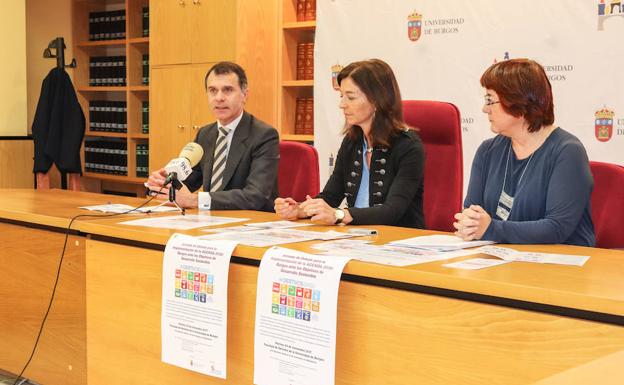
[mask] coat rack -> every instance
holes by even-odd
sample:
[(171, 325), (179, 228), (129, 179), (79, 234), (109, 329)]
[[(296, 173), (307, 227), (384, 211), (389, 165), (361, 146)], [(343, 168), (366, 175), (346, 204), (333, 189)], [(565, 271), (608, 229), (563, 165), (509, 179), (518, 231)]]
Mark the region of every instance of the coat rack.
[[(64, 51), (66, 47), (63, 37), (57, 37), (48, 43), (48, 47), (44, 50), (43, 55), (44, 58), (57, 58), (57, 68), (63, 68), (67, 67), (74, 68), (76, 67), (76, 60), (73, 58), (70, 64), (65, 64)], [(55, 54), (52, 53), (51, 49), (56, 49)]]

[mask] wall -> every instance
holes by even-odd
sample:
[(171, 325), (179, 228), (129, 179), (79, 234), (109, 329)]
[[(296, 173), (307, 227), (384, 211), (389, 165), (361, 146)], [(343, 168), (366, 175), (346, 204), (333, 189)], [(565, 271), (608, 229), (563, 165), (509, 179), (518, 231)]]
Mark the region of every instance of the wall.
[(20, 137), (26, 135), (26, 111), (25, 107), (26, 91), (26, 77), (25, 64), (26, 60), (25, 47), (25, 21), (24, 0), (14, 1), (3, 1), (0, 16), (0, 35), (12, 37), (8, 39), (4, 39), (2, 48), (10, 60), (1, 60), (0, 65), (0, 70), (4, 77), (3, 85), (0, 89), (0, 136)]
[[(26, 45), (27, 67), (27, 118), (29, 132), (31, 131), (32, 123), (40, 93), (42, 81), (48, 73), (56, 64), (56, 58), (43, 58), (43, 52), (51, 40), (57, 37), (64, 37), (67, 48), (65, 52), (65, 60), (68, 64), (73, 57), (72, 46), (71, 0), (26, 0)], [(73, 76), (72, 68), (67, 68), (68, 73)]]

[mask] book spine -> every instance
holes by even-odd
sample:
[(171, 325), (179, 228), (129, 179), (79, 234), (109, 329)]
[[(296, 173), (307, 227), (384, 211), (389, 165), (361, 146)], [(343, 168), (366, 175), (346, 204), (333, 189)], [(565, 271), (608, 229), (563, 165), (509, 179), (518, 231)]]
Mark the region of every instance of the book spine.
[(305, 51), (306, 47), (305, 43), (298, 43), (297, 46), (297, 50), (296, 73), (296, 79), (299, 80), (304, 80), (305, 78)]
[(312, 80), (314, 77), (314, 43), (305, 43), (305, 54), (304, 77), (305, 80)]
[(305, 19), (305, 12), (306, 0), (297, 0), (296, 7), (296, 19), (298, 22), (306, 20)]
[(305, 0), (305, 13), (304, 17), (305, 21), (311, 21), (316, 20), (316, 0)]
[(303, 134), (308, 135), (313, 135), (314, 131), (314, 98), (306, 98), (305, 101), (304, 127)]
[(302, 98), (297, 98), (296, 101), (295, 125), (295, 134), (300, 135), (304, 134), (304, 119), (306, 107), (306, 99)]

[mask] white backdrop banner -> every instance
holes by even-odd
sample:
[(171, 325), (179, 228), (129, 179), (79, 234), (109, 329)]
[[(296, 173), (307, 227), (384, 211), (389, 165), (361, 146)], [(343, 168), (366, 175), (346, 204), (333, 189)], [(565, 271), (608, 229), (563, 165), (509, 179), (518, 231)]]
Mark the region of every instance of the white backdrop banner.
[(555, 124), (573, 133), (584, 143), (591, 160), (623, 164), (624, 119), (624, 71), (619, 71), (624, 62), (624, 46), (618, 39), (624, 35), (624, 3), (607, 0), (583, 0), (560, 2), (537, 0), (512, 1), (466, 0), (317, 0), (317, 22), (314, 63), (315, 143), (320, 156), (322, 186), (328, 177), (330, 160), (336, 153), (341, 141), (344, 118), (338, 106), (339, 94), (332, 86), (332, 73), (353, 61), (378, 58), (388, 62), (395, 72), (404, 99), (438, 100), (454, 103), (461, 110), (464, 153), (464, 186), (468, 183), (471, 164), (476, 149), (483, 140), (492, 136), (486, 116), (481, 112), (484, 92), (479, 83), (480, 75), (495, 61), (521, 57), (534, 59), (544, 66), (552, 84), (555, 102)]

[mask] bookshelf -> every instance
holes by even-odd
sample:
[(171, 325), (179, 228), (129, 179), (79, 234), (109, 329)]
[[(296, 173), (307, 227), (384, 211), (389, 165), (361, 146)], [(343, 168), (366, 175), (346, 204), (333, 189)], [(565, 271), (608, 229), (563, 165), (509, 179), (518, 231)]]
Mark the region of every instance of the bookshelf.
[[(74, 83), (86, 120), (85, 143), (81, 152), (84, 172), (84, 176), (102, 182), (113, 182), (117, 184), (136, 185), (144, 183), (147, 170), (147, 149), (149, 145), (149, 135), (144, 124), (144, 103), (149, 103), (149, 63), (147, 73), (144, 69), (145, 55), (149, 55), (149, 26), (143, 19), (150, 16), (144, 10), (149, 8), (149, 0), (72, 0), (72, 9), (74, 55), (78, 63), (74, 71)], [(94, 68), (101, 65), (111, 68), (113, 75), (109, 72), (99, 77), (97, 85), (94, 79)], [(112, 168), (103, 164), (110, 161), (116, 162)], [(98, 63), (96, 57), (105, 64)], [(107, 149), (107, 145), (116, 149)], [(145, 171), (141, 170), (144, 162)]]
[(280, 40), (278, 47), (278, 122), (281, 139), (295, 141), (310, 142), (314, 141), (313, 112), (313, 48), (316, 26), (316, 0), (281, 0), (279, 19), (280, 26), (279, 30)]

